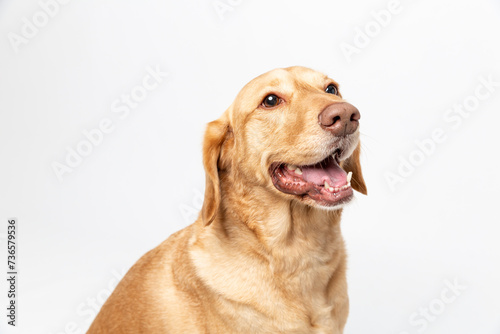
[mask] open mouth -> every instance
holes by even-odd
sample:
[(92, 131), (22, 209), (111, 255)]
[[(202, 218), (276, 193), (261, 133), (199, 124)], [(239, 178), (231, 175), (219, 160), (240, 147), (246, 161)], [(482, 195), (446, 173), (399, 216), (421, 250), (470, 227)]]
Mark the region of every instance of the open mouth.
[(340, 167), (338, 159), (338, 150), (334, 154), (330, 155), (322, 161), (315, 164), (299, 166), (285, 163), (274, 163), (271, 165), (270, 172), (273, 183), (277, 189), (284, 193), (296, 195), (302, 197), (308, 197), (321, 205), (331, 207), (346, 203), (352, 198), (353, 192), (350, 181), (352, 176), (352, 172), (347, 173)]

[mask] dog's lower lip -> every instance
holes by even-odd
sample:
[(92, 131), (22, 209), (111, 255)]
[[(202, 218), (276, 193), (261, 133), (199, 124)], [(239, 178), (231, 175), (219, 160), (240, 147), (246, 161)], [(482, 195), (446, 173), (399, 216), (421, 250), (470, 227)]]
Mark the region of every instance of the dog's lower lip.
[[(339, 166), (338, 157), (339, 149), (316, 164), (298, 166), (281, 162), (277, 162), (271, 165), (269, 170), (273, 184), (278, 190), (284, 193), (297, 196), (300, 198), (308, 197), (320, 204), (326, 206), (333, 206), (347, 202), (354, 193), (350, 185), (350, 176)], [(300, 172), (296, 171), (300, 168)]]

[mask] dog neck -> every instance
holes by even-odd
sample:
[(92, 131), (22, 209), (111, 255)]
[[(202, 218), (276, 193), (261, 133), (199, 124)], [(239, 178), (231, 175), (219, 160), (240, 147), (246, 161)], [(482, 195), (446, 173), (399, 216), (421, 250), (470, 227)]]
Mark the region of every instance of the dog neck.
[[(291, 199), (286, 199), (259, 185), (240, 185), (231, 179), (221, 179), (222, 201), (222, 206), (214, 223), (223, 231), (223, 235), (228, 239), (244, 247), (248, 247), (268, 259), (273, 265), (276, 270), (287, 273), (328, 263), (340, 253), (344, 253), (343, 242), (340, 230), (340, 220), (342, 210), (329, 210), (312, 207)], [(252, 237), (248, 238), (249, 233)]]

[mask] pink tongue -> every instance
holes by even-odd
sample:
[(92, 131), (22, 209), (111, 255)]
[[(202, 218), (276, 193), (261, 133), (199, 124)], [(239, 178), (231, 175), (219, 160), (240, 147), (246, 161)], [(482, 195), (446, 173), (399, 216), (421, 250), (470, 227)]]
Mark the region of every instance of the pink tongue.
[(324, 185), (326, 180), (330, 186), (335, 187), (341, 187), (347, 183), (347, 175), (345, 171), (341, 168), (333, 158), (329, 158), (326, 162), (319, 163), (315, 165), (305, 166), (300, 166), (303, 173), (303, 178), (305, 181), (314, 183), (318, 185)]

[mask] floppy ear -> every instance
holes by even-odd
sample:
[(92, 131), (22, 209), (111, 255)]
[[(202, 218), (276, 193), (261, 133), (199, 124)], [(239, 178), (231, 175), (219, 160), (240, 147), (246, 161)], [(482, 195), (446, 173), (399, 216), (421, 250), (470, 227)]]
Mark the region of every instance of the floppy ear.
[(219, 119), (208, 123), (204, 136), (203, 149), (203, 160), (206, 176), (206, 182), (204, 200), (202, 208), (202, 218), (205, 225), (209, 225), (214, 220), (219, 208), (221, 200), (221, 195), (219, 173), (219, 169), (222, 149), (227, 135), (230, 130), (226, 115), (224, 115)]
[(347, 172), (352, 172), (352, 176), (351, 183), (353, 189), (367, 196), (367, 189), (362, 173), (360, 161), (360, 155), (361, 147), (359, 143), (356, 148), (349, 158), (346, 159), (343, 163), (343, 169)]

